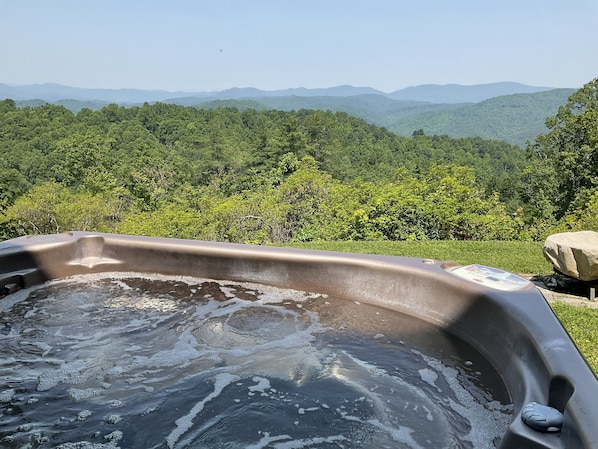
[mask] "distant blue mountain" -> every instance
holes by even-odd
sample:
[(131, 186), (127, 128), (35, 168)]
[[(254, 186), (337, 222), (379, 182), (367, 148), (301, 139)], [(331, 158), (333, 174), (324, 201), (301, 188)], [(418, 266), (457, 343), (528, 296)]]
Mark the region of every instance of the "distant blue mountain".
[(157, 90), (122, 89), (94, 89), (78, 88), (49, 83), (23, 86), (11, 86), (0, 83), (0, 98), (9, 98), (21, 101), (37, 99), (52, 102), (63, 100), (110, 102), (122, 104), (130, 104), (171, 100), (192, 97), (215, 100), (223, 100), (253, 98), (286, 97), (292, 96), (305, 97), (346, 97), (364, 95), (382, 95), (394, 100), (405, 100), (435, 103), (475, 103), (498, 96), (520, 93), (531, 93), (549, 90), (552, 88), (530, 86), (518, 83), (503, 82), (468, 86), (452, 84), (446, 85), (421, 85), (386, 93), (367, 87), (341, 86), (311, 89), (301, 87), (280, 90), (266, 91), (250, 87), (246, 88), (233, 88), (218, 92), (173, 92)]
[(530, 86), (518, 83), (510, 82), (501, 82), (497, 83), (474, 85), (460, 85), (456, 84), (438, 85), (433, 84), (414, 86), (399, 90), (388, 94), (390, 98), (398, 100), (409, 100), (424, 101), (434, 103), (477, 103), (492, 98), (500, 96), (524, 93), (533, 93), (551, 90), (554, 88), (548, 87), (542, 87)]
[(553, 89), (508, 82), (468, 86), (458, 85), (422, 85), (387, 93), (366, 87), (342, 86), (318, 89), (296, 88), (272, 91), (265, 91), (254, 88), (233, 88), (218, 92), (176, 92), (127, 89), (84, 89), (52, 84), (24, 86), (11, 86), (0, 84), (0, 99), (11, 98), (20, 106), (36, 106), (45, 102), (62, 105), (76, 113), (83, 108), (99, 109), (110, 103), (117, 103), (126, 106), (160, 102), (205, 108), (227, 107), (282, 110), (319, 109), (343, 112), (356, 116), (401, 135), (410, 135), (416, 130), (422, 130), (427, 134), (445, 134), (452, 137), (476, 136), (485, 138), (502, 140), (523, 146), (545, 130), (545, 119), (554, 114), (575, 89)]
[(209, 96), (219, 99), (261, 98), (294, 96), (303, 97), (327, 96), (330, 97), (345, 97), (369, 94), (387, 95), (385, 93), (369, 87), (357, 87), (345, 85), (327, 88), (316, 88), (310, 89), (302, 87), (271, 91), (266, 91), (253, 88), (233, 88), (221, 92), (209, 94)]
[(4, 84), (0, 84), (0, 98), (9, 98), (20, 101), (38, 99), (50, 102), (56, 102), (62, 100), (93, 101), (124, 104), (150, 102), (162, 101), (170, 97), (177, 96), (186, 96), (190, 93), (146, 90), (130, 89), (93, 89), (70, 87), (57, 84), (48, 83), (22, 86), (11, 86)]

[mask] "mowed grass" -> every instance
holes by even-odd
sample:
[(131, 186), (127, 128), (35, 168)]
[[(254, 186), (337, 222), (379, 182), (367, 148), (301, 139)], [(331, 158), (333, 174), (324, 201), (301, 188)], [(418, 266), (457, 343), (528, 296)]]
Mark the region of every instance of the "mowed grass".
[(401, 241), (397, 242), (381, 241), (335, 241), (331, 242), (294, 243), (290, 246), (299, 248), (348, 252), (436, 259), (442, 261), (455, 261), (463, 265), (474, 264), (480, 264), (498, 268), (515, 273), (523, 274), (546, 274), (552, 272), (552, 265), (543, 257), (541, 242), (493, 241), (419, 241), (409, 242)]
[(598, 308), (592, 308), (585, 306), (576, 306), (560, 302), (555, 302), (550, 304), (561, 322), (577, 346), (596, 375), (598, 376)]
[[(463, 265), (480, 264), (498, 268), (518, 274), (537, 275), (553, 273), (552, 265), (543, 257), (541, 242), (487, 241), (437, 241), (391, 242), (385, 241), (363, 242), (339, 241), (337, 242), (321, 242), (295, 243), (289, 246), (307, 249), (413, 257), (455, 261)], [(581, 352), (596, 375), (598, 375), (598, 308), (581, 307), (559, 302), (551, 302), (551, 307)]]

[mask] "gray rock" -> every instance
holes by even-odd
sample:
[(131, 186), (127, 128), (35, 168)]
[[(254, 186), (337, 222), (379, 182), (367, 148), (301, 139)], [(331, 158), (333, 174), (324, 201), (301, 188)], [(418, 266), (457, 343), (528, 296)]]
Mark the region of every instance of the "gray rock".
[(584, 281), (591, 281), (598, 280), (598, 233), (593, 231), (580, 231), (578, 232), (567, 232), (550, 235), (546, 240), (543, 247), (543, 253), (546, 259), (553, 264), (556, 270), (571, 277)]

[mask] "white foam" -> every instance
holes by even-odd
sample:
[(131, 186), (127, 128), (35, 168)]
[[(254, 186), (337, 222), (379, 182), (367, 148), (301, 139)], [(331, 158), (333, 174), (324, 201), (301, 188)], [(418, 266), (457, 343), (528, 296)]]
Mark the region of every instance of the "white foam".
[(25, 313), (24, 318), (27, 319), (34, 317), (39, 309), (37, 308), (33, 308), (31, 309)]
[[(356, 392), (361, 392), (365, 395), (356, 400), (363, 402), (371, 403), (376, 418), (366, 420), (342, 410), (337, 410), (343, 419), (350, 421), (363, 423), (365, 422), (383, 432), (392, 440), (407, 444), (409, 448), (419, 448), (411, 436), (412, 430), (405, 426), (398, 426), (397, 410), (393, 410), (385, 392), (390, 391), (397, 400), (392, 401), (394, 408), (401, 403), (426, 403), (430, 406), (426, 408), (428, 416), (430, 408), (436, 409), (438, 407), (416, 387), (408, 384), (402, 380), (390, 375), (385, 371), (368, 363), (344, 353), (331, 364), (329, 371), (331, 375), (349, 385)], [(433, 431), (446, 431), (446, 423), (438, 422)], [(385, 437), (380, 437), (382, 441), (386, 441)], [(381, 387), (380, 394), (376, 391)]]
[(80, 389), (70, 388), (67, 393), (68, 397), (73, 400), (77, 402), (89, 399), (95, 397), (102, 395), (102, 390), (94, 388)]
[(80, 384), (88, 380), (91, 375), (90, 373), (83, 373), (90, 365), (89, 361), (77, 360), (76, 361), (63, 363), (59, 369), (46, 370), (41, 373), (38, 379), (37, 391), (46, 391), (54, 387), (60, 383), (72, 385), (75, 384)]
[[(495, 440), (505, 434), (512, 419), (512, 405), (502, 405), (497, 401), (484, 402), (484, 394), (480, 395), (481, 389), (475, 395), (467, 388), (475, 388), (470, 383), (462, 384), (456, 369), (446, 366), (438, 360), (414, 351), (428, 366), (419, 372), (421, 378), (436, 389), (441, 394), (442, 402), (415, 384), (406, 383), (403, 379), (345, 353), (337, 355), (327, 368), (329, 374), (351, 386), (357, 392), (362, 391), (375, 408), (375, 419), (366, 421), (396, 440), (416, 449), (427, 433), (413, 433), (410, 426), (403, 425), (399, 419), (411, 419), (411, 414), (416, 414), (430, 423), (426, 431), (438, 439), (447, 438), (443, 443), (436, 440), (436, 444), (455, 444), (452, 438), (459, 438), (465, 441), (470, 441), (476, 449), (493, 448)], [(446, 410), (445, 403), (462, 418), (466, 424), (458, 432), (449, 421), (450, 410)], [(359, 418), (342, 410), (338, 412), (347, 420), (363, 421)], [(444, 392), (438, 387), (440, 380), (450, 386)], [(385, 392), (393, 391), (391, 401)], [(407, 412), (399, 410), (401, 402)]]
[(330, 365), (329, 371), (332, 376), (347, 383), (365, 394), (368, 399), (372, 400), (377, 410), (382, 411), (386, 410), (384, 399), (380, 397), (376, 392), (376, 387), (383, 384), (391, 388), (399, 388), (403, 403), (405, 403), (410, 400), (414, 403), (427, 404), (430, 409), (437, 410), (438, 406), (431, 401), (427, 394), (418, 387), (407, 382), (399, 377), (391, 375), (383, 369), (379, 368), (372, 364), (359, 359), (346, 352), (338, 353), (336, 358)]
[(283, 440), (290, 440), (292, 436), (286, 435), (282, 435), (270, 436), (269, 432), (264, 432), (264, 436), (256, 443), (250, 445), (246, 445), (244, 449), (263, 449), (269, 447), (276, 449), (299, 449), (308, 447), (312, 447), (315, 445), (338, 443), (344, 441), (349, 441), (344, 435), (336, 435), (325, 437), (317, 437), (287, 441)]
[(93, 443), (86, 441), (81, 441), (79, 442), (70, 442), (61, 444), (56, 447), (56, 449), (116, 449), (120, 448), (116, 445), (116, 440), (105, 444), (101, 443)]
[(220, 285), (220, 289), (225, 296), (230, 299), (236, 298), (236, 296), (234, 292), (235, 289), (226, 286)]
[(267, 379), (263, 377), (257, 376), (255, 376), (251, 379), (258, 384), (251, 386), (247, 387), (249, 391), (253, 392), (260, 391), (258, 392), (263, 392), (271, 387), (270, 381)]
[(188, 413), (175, 421), (176, 428), (165, 438), (170, 449), (171, 447), (172, 449), (180, 437), (191, 428), (193, 424), (193, 420), (203, 409), (206, 403), (218, 397), (224, 388), (230, 384), (240, 379), (239, 376), (228, 373), (219, 373), (214, 378), (214, 391), (211, 393), (193, 407)]
[(119, 441), (123, 438), (123, 434), (122, 431), (116, 430), (104, 436), (104, 439), (109, 442), (114, 443), (118, 442)]
[[(28, 288), (19, 290), (7, 296), (3, 297), (0, 303), (0, 312), (7, 312), (11, 310), (13, 306), (27, 299), (30, 293), (38, 289), (43, 288), (46, 284), (41, 284)], [(4, 337), (0, 334), (0, 339)]]
[(245, 449), (263, 449), (274, 443), (278, 441), (291, 439), (290, 435), (282, 435), (270, 436), (269, 432), (264, 432), (264, 436), (260, 438), (260, 440), (256, 443), (245, 446)]
[(438, 378), (438, 374), (433, 370), (429, 368), (425, 368), (418, 370), (421, 379), (425, 382), (436, 388), (438, 391), (442, 391), (441, 390), (436, 384), (436, 382)]
[(112, 415), (108, 415), (105, 419), (105, 422), (109, 424), (115, 424), (119, 423), (122, 419), (122, 418), (120, 415), (116, 414), (110, 414)]
[[(300, 316), (291, 311), (277, 310), (279, 314), (287, 315), (294, 324), (284, 330), (290, 333), (283, 338), (261, 331), (262, 341), (258, 338), (261, 334), (232, 332), (220, 332), (222, 337), (231, 339), (230, 346), (220, 349), (228, 349), (227, 354), (234, 357), (245, 357), (260, 351), (278, 348), (290, 349), (307, 345), (313, 340), (313, 333), (321, 330), (313, 321), (307, 329), (296, 328), (304, 325), (298, 321)], [(114, 346), (116, 354), (122, 346), (119, 340), (111, 340), (110, 334), (134, 330), (167, 320), (172, 316), (168, 315), (159, 320), (153, 315), (152, 320), (133, 318), (125, 325), (113, 327), (105, 332), (96, 328), (93, 335), (63, 333), (59, 328), (53, 336), (61, 340), (61, 346), (69, 346), (73, 349), (91, 349), (96, 347), (104, 353), (110, 353), (109, 347)], [(182, 366), (192, 360), (206, 356), (205, 351), (199, 351), (194, 341), (182, 342), (185, 336), (181, 335), (174, 350), (160, 351), (150, 357), (140, 354), (123, 365), (119, 364), (109, 371), (113, 374), (120, 374), (134, 369)], [(201, 327), (207, 320), (221, 317), (227, 320), (235, 313), (253, 306), (251, 302), (239, 300), (233, 296), (233, 288), (224, 286), (224, 282), (218, 282), (220, 290), (225, 292), (229, 299), (225, 301), (211, 300), (204, 304), (197, 305), (194, 312), (187, 319), (189, 323), (193, 319), (199, 320), (197, 326)], [(168, 301), (163, 298), (153, 298), (145, 295), (139, 299), (120, 295), (112, 295), (105, 300), (108, 306), (117, 309), (128, 309), (163, 312), (173, 311), (174, 301)], [(314, 296), (312, 294), (249, 283), (240, 283), (241, 287), (253, 290), (260, 299), (257, 303), (262, 307), (291, 298), (298, 301)], [(110, 279), (113, 285), (124, 290), (132, 290), (125, 280), (130, 277), (140, 277), (135, 273), (118, 272), (76, 276), (52, 282), (55, 287), (68, 282), (84, 282), (89, 285), (102, 279)], [(74, 374), (68, 367), (64, 367), (53, 373), (45, 371), (40, 377), (39, 390), (44, 391), (60, 383), (79, 383), (86, 380), (82, 370)], [(206, 280), (189, 277), (150, 275), (141, 275), (143, 279), (170, 280), (174, 279), (195, 285)], [(124, 352), (136, 352), (140, 345), (127, 346)], [(41, 348), (46, 356), (52, 348), (48, 345)], [(210, 347), (218, 340), (212, 333), (210, 340)], [(76, 300), (87, 307), (87, 302), (83, 297)], [(277, 323), (278, 329), (282, 329), (283, 324)], [(82, 296), (73, 292), (73, 296)]]
[(92, 412), (89, 410), (81, 410), (83, 411), (79, 412), (76, 419), (79, 421), (84, 421), (92, 415)]
[(395, 427), (384, 424), (377, 419), (371, 419), (366, 422), (383, 431), (391, 436), (393, 440), (400, 442), (407, 445), (411, 449), (425, 449), (417, 443), (412, 437), (413, 429), (408, 428), (403, 426)]
[(112, 282), (114, 284), (123, 290), (133, 290), (133, 288), (124, 282), (120, 281), (122, 280), (111, 278), (113, 279)]
[(29, 345), (37, 348), (41, 350), (42, 350), (42, 357), (45, 357), (53, 348), (53, 347), (44, 342), (32, 341), (22, 340), (18, 343), (22, 346), (26, 346)]
[(429, 422), (433, 422), (434, 420), (432, 412), (424, 405), (422, 407), (426, 412), (426, 418)]
[(2, 391), (0, 391), (0, 402), (3, 403), (7, 403), (11, 401), (14, 396), (16, 392), (15, 389), (10, 388), (12, 389), (6, 389)]
[(343, 435), (331, 435), (333, 436), (321, 437), (316, 437), (301, 439), (286, 442), (278, 443), (274, 443), (270, 445), (274, 449), (297, 449), (313, 447), (316, 445), (329, 444), (342, 442), (349, 440)]
[(441, 361), (425, 355), (415, 350), (427, 364), (438, 372), (442, 373), (443, 377), (456, 397), (456, 401), (451, 398), (447, 398), (451, 408), (470, 423), (470, 431), (464, 438), (472, 443), (476, 449), (494, 448), (494, 439), (501, 438), (507, 430), (512, 418), (512, 406), (508, 405), (500, 407), (497, 401), (490, 401), (483, 403), (474, 397), (458, 380), (458, 370), (445, 366)]
[[(105, 272), (101, 273), (79, 275), (75, 275), (61, 280), (51, 281), (53, 283), (75, 281), (96, 282), (103, 279), (111, 279), (114, 284), (119, 286), (124, 289), (132, 289), (126, 283), (121, 281), (130, 278), (140, 278), (159, 281), (178, 281), (194, 287), (205, 282), (216, 283), (224, 294), (230, 298), (235, 298), (234, 289), (228, 286), (232, 282), (229, 280), (223, 281), (219, 280), (189, 276), (171, 275), (164, 275), (147, 273), (127, 272)], [(299, 302), (317, 298), (325, 298), (329, 295), (313, 292), (309, 292), (270, 286), (263, 284), (248, 282), (238, 282), (234, 281), (235, 285), (244, 289), (255, 292), (260, 304), (279, 303), (289, 300)]]

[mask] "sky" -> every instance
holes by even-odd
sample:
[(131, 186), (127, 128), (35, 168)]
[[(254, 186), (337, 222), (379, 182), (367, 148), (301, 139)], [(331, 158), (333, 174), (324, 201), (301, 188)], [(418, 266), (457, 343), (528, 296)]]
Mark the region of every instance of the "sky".
[(0, 0), (0, 83), (15, 85), (53, 83), (86, 88), (127, 88), (197, 92), (219, 91), (234, 87), (252, 87), (268, 90), (302, 87), (321, 88), (343, 85), (370, 87), (386, 92), (424, 84), (457, 84), (468, 85), (510, 81), (536, 86), (578, 88), (598, 77), (598, 0), (152, 0)]

